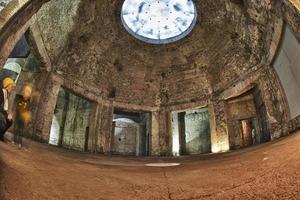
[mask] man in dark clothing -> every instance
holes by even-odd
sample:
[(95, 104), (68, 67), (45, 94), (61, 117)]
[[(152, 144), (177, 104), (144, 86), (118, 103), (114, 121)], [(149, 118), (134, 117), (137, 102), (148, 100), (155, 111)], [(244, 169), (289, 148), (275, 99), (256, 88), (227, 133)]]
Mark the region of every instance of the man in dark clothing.
[(5, 78), (3, 81), (3, 88), (0, 92), (0, 141), (3, 141), (4, 143), (4, 135), (7, 130), (12, 126), (13, 120), (12, 122), (13, 117), (12, 113), (8, 113), (8, 108), (9, 96), (11, 95), (15, 88), (15, 84), (13, 80), (10, 78)]

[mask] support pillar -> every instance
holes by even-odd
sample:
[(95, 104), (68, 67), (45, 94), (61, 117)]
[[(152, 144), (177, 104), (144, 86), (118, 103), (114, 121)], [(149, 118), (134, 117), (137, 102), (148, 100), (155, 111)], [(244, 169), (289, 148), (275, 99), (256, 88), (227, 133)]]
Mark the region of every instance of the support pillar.
[(44, 142), (48, 142), (49, 138), (52, 120), (56, 104), (57, 98), (61, 84), (61, 80), (52, 74), (48, 74), (46, 78), (47, 78), (43, 91), (41, 92), (40, 103), (39, 101), (38, 111), (36, 114), (34, 121), (35, 121), (34, 132), (34, 138), (39, 141)]
[(152, 113), (152, 124), (151, 145), (151, 155), (154, 156), (165, 156), (172, 155), (172, 122), (171, 124), (172, 119), (171, 112), (167, 111), (164, 107), (160, 111), (156, 111)]
[(98, 107), (98, 122), (96, 128), (95, 135), (96, 133), (95, 139), (96, 137), (96, 151), (102, 153), (106, 154), (110, 154), (112, 149), (112, 136), (113, 132), (112, 128), (113, 120), (113, 108), (111, 105), (107, 105), (99, 104)]
[(90, 118), (90, 127), (89, 134), (88, 147), (88, 151), (92, 152), (93, 153), (97, 152), (97, 145), (98, 127), (98, 120), (100, 113), (100, 109), (101, 105), (97, 103), (93, 103)]
[(225, 109), (225, 103), (226, 102), (218, 100), (214, 100), (208, 107), (210, 115), (211, 136), (212, 150), (213, 153), (216, 153), (229, 151), (229, 139), (227, 127), (226, 122)]
[(151, 154), (152, 156), (156, 156), (160, 155), (160, 151), (159, 138), (159, 112), (156, 112), (156, 111), (152, 113), (152, 117), (151, 130), (152, 128), (151, 135)]

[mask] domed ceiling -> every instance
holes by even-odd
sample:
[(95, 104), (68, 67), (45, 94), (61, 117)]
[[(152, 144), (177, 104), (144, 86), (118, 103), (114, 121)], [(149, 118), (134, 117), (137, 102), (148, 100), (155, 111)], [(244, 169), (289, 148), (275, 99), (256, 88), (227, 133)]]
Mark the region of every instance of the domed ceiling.
[[(122, 8), (124, 1), (116, 0), (105, 0), (101, 1), (89, 0), (82, 1), (78, 0), (49, 1), (36, 16), (45, 45), (54, 67), (54, 71), (60, 74), (67, 74), (69, 78), (76, 80), (82, 85), (99, 89), (104, 98), (110, 98), (111, 91), (116, 90), (116, 94), (112, 97), (117, 101), (129, 101), (134, 104), (159, 105), (204, 98), (225, 87), (233, 81), (243, 77), (252, 68), (267, 60), (269, 52), (265, 50), (270, 48), (274, 28), (277, 22), (274, 5), (268, 0), (257, 1), (227, 0), (208, 1), (204, 0), (195, 0), (194, 4), (197, 12), (197, 17), (195, 25), (189, 34), (177, 41), (169, 44), (149, 44), (134, 37), (124, 27), (122, 21)], [(182, 93), (187, 93), (186, 97), (182, 99)], [(193, 23), (192, 17), (188, 23)], [(181, 83), (181, 88), (176, 86)]]

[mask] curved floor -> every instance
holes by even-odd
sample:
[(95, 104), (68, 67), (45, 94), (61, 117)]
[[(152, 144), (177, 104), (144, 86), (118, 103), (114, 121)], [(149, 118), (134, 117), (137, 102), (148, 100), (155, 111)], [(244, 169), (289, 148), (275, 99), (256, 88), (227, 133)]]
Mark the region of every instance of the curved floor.
[[(59, 200), (84, 199), (107, 200), (111, 199), (120, 200), (148, 200), (164, 200), (221, 199), (248, 199), (255, 200), (264, 199), (268, 200), (275, 199), (300, 199), (300, 132), (281, 140), (263, 145), (229, 153), (214, 155), (197, 156), (177, 158), (132, 158), (109, 157), (73, 152), (32, 142), (24, 149), (18, 150), (14, 145), (0, 143), (0, 200), (41, 200), (48, 199)], [(162, 168), (145, 166), (145, 164), (155, 162), (180, 162), (181, 166)]]

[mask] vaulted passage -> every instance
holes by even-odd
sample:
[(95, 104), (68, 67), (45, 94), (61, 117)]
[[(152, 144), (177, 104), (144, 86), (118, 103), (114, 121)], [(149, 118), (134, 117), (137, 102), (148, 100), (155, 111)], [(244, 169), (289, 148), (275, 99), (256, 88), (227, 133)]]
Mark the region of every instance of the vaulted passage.
[[(294, 168), (299, 168), (297, 147), (291, 138), (297, 141), (300, 128), (300, 8), (298, 0), (263, 0), (259, 1), (239, 0), (198, 1), (193, 0), (6, 0), (0, 0), (0, 139), (6, 144), (0, 143), (0, 180), (0, 199), (37, 199), (137, 199), (220, 199), (223, 193), (225, 199), (298, 199), (298, 175)], [(281, 181), (280, 177), (294, 177), (279, 185), (272, 180)], [(35, 189), (26, 191), (22, 189), (26, 182)], [(32, 182), (18, 174), (36, 177)], [(112, 162), (121, 168), (108, 169)], [(14, 195), (12, 191), (21, 189), (22, 193)], [(44, 168), (43, 162), (50, 164), (49, 168)], [(17, 176), (5, 176), (6, 171)], [(38, 170), (47, 170), (47, 176)]]
[(149, 155), (151, 130), (150, 125), (151, 121), (150, 120), (150, 113), (135, 113), (115, 110), (113, 118), (113, 127), (112, 152), (115, 154), (128, 155), (145, 156)]
[(229, 139), (230, 149), (235, 150), (233, 149), (248, 147), (253, 145), (260, 144), (270, 141), (271, 139), (270, 133), (267, 126), (266, 115), (266, 110), (265, 106), (261, 100), (261, 94), (256, 87), (249, 91), (237, 97), (227, 100), (226, 106), (227, 114), (227, 124), (229, 131)]
[(54, 113), (52, 121), (49, 140), (49, 144), (63, 147), (76, 150), (84, 151), (88, 151), (89, 134), (90, 118), (91, 113), (92, 103), (78, 96), (63, 88), (61, 88), (59, 92), (57, 102)]
[(211, 137), (209, 117), (208, 108), (201, 108), (203, 109), (192, 110), (184, 112), (177, 112), (173, 113), (172, 125), (173, 131), (173, 155), (198, 154), (211, 153)]

